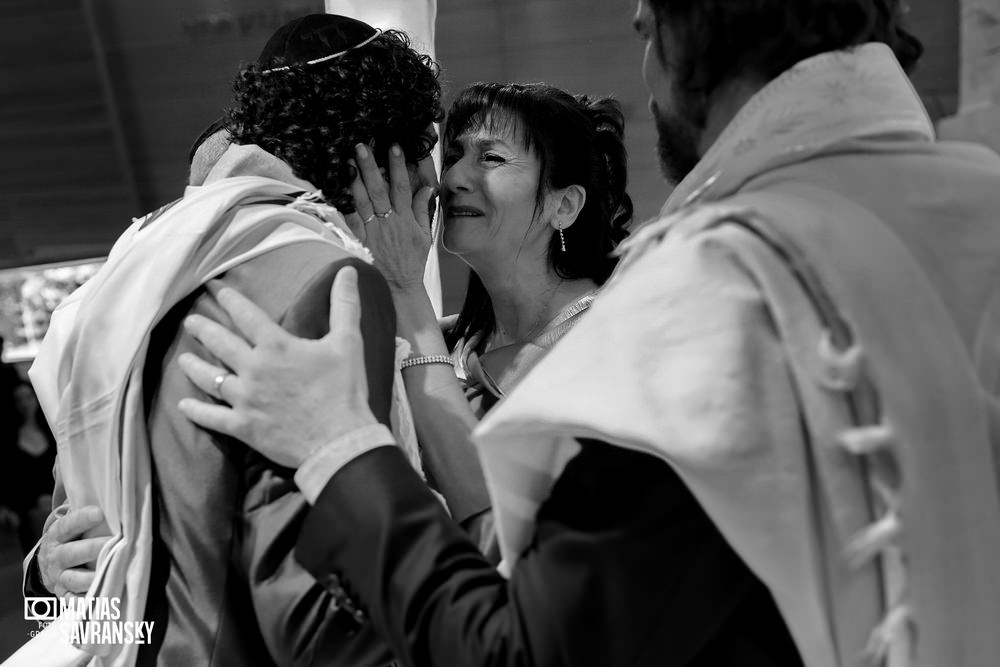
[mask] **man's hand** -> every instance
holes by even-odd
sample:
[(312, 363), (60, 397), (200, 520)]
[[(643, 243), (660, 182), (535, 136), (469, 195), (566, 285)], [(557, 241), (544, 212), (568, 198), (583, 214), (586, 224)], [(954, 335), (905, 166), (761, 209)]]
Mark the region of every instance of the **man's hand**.
[(360, 328), (360, 310), (356, 269), (348, 266), (337, 273), (331, 292), (330, 333), (318, 340), (301, 339), (286, 332), (253, 303), (230, 288), (219, 289), (215, 296), (243, 337), (236, 335), (210, 319), (193, 314), (185, 320), (185, 328), (213, 355), (231, 370), (212, 364), (189, 352), (180, 356), (177, 362), (193, 383), (208, 394), (225, 401), (228, 405), (188, 398), (179, 401), (179, 410), (189, 419), (203, 427), (235, 437), (282, 466), (297, 468), (314, 450), (362, 426), (377, 423), (367, 403), (368, 392)]
[(56, 520), (42, 536), (37, 554), (37, 559), (43, 585), (57, 596), (85, 594), (95, 577), (94, 565), (101, 550), (110, 538), (110, 530), (99, 507), (88, 506), (70, 512)]

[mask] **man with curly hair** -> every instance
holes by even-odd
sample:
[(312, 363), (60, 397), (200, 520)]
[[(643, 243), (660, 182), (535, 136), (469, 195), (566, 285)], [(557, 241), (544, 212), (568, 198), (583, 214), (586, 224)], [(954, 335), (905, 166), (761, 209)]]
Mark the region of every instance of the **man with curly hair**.
[[(80, 641), (80, 650), (107, 655), (114, 664), (202, 665), (386, 665), (392, 659), (345, 596), (330, 593), (296, 563), (292, 555), (295, 536), (308, 508), (288, 471), (234, 440), (193, 426), (176, 411), (178, 400), (198, 394), (179, 369), (176, 358), (197, 344), (180, 324), (191, 313), (229, 322), (209, 291), (226, 284), (249, 296), (289, 331), (308, 338), (323, 338), (329, 327), (329, 288), (340, 268), (355, 266), (366, 303), (363, 325), (369, 385), (392, 392), (397, 374), (394, 312), (388, 291), (343, 218), (354, 213), (349, 189), (356, 173), (351, 161), (359, 144), (367, 145), (381, 163), (395, 146), (405, 151), (414, 195), (428, 211), (437, 179), (429, 155), (437, 139), (432, 125), (442, 117), (437, 66), (411, 48), (405, 33), (377, 30), (359, 21), (334, 15), (309, 15), (286, 24), (269, 40), (257, 62), (240, 70), (225, 122), (232, 143), (183, 198), (135, 223), (117, 243), (104, 270), (67, 303), (31, 373), (49, 416), (62, 433), (55, 504), (70, 507), (97, 506), (107, 518), (111, 538), (92, 535), (96, 517), (79, 516), (75, 528), (55, 521), (47, 537), (60, 551), (43, 548), (28, 570), (34, 594), (85, 593), (94, 577), (81, 567), (80, 553), (97, 553), (95, 595), (121, 598), (121, 619), (151, 622), (151, 635), (142, 646), (96, 647)], [(373, 401), (371, 409), (407, 440), (405, 405), (398, 395)], [(484, 510), (486, 494), (447, 498), (456, 520)], [(228, 388), (222, 374), (210, 395), (220, 399)]]

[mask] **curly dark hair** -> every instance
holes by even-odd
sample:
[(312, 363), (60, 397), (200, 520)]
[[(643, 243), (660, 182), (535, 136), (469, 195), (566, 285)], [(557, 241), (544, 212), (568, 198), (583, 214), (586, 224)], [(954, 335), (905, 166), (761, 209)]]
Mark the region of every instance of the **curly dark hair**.
[(738, 76), (756, 76), (768, 82), (803, 59), (826, 52), (845, 49), (868, 42), (881, 42), (891, 47), (905, 70), (910, 72), (924, 51), (920, 41), (902, 28), (903, 9), (899, 0), (696, 0), (647, 0), (660, 27), (654, 37), (660, 58), (665, 61), (662, 31), (668, 29), (672, 56), (670, 64), (678, 70), (678, 84), (685, 92), (708, 96), (721, 84)]
[[(442, 143), (447, 146), (461, 135), (484, 127), (491, 132), (509, 132), (520, 138), (525, 148), (536, 152), (541, 163), (535, 210), (540, 211), (546, 192), (577, 184), (587, 192), (585, 204), (573, 224), (564, 230), (566, 251), (562, 252), (559, 233), (552, 231), (547, 256), (555, 274), (565, 279), (590, 279), (600, 286), (608, 279), (617, 263), (612, 251), (627, 234), (627, 226), (632, 219), (633, 205), (627, 191), (627, 157), (624, 141), (624, 119), (620, 103), (611, 98), (593, 99), (585, 95), (575, 95), (545, 84), (476, 83), (460, 92), (449, 110)], [(472, 272), (459, 318), (448, 339), (450, 345), (475, 333), (483, 334), (481, 340), (484, 345), (495, 327), (492, 303), (481, 280)]]
[(350, 163), (358, 143), (370, 144), (378, 164), (387, 165), (387, 153), (392, 143), (398, 143), (409, 161), (415, 162), (430, 155), (436, 141), (428, 126), (443, 119), (438, 66), (432, 59), (413, 50), (405, 33), (389, 29), (367, 44), (333, 60), (313, 65), (292, 65), (288, 70), (268, 72), (258, 63), (241, 69), (234, 82), (233, 105), (226, 112), (226, 124), (235, 144), (255, 144), (289, 164), (295, 175), (321, 188), (327, 201), (346, 214), (355, 210), (348, 188), (356, 173)]

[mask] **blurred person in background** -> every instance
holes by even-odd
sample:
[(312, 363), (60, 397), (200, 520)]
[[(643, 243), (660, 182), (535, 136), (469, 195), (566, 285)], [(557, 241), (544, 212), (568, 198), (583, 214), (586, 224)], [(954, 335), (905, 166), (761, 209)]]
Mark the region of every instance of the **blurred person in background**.
[[(223, 289), (219, 301), (236, 317), (240, 336), (200, 322), (199, 336), (230, 370), (231, 406), (185, 401), (184, 412), (205, 426), (238, 433), (264, 454), (292, 467), (314, 509), (301, 527), (297, 556), (321, 582), (336, 574), (406, 665), (807, 665), (821, 667), (869, 664), (981, 667), (1000, 658), (1000, 500), (997, 489), (1000, 356), (1000, 227), (1000, 157), (984, 147), (936, 141), (930, 120), (906, 75), (921, 54), (920, 43), (900, 26), (904, 7), (896, 0), (717, 0), (639, 0), (634, 26), (645, 47), (644, 71), (665, 175), (677, 184), (659, 217), (631, 234), (620, 267), (585, 316), (485, 419), (475, 431), (510, 578), (501, 577), (444, 515), (385, 431), (368, 414), (352, 274), (334, 281), (335, 344), (320, 348), (289, 336), (240, 295)], [(323, 396), (337, 408), (322, 414), (296, 407), (300, 396)], [(201, 368), (193, 379), (206, 387), (216, 369)]]
[[(14, 365), (3, 360), (3, 353), (6, 342), (4, 338), (0, 335), (0, 391), (5, 398), (12, 394), (14, 388), (20, 381), (20, 375)], [(8, 409), (6, 404), (3, 409)], [(13, 405), (11, 402), (11, 409)]]
[[(18, 445), (18, 434), (20, 419), (15, 395), (15, 389), (22, 380), (14, 366), (2, 360), (2, 356), (5, 343), (4, 338), (0, 335), (0, 446), (4, 452), (13, 452)], [(18, 530), (20, 520), (16, 511), (7, 504), (0, 503), (0, 527), (11, 531)]]
[(15, 388), (23, 381), (15, 366), (2, 360), (5, 343), (4, 337), (0, 336), (0, 428), (3, 434), (3, 443), (13, 442), (14, 430), (18, 417), (18, 413), (14, 396)]
[(8, 519), (17, 528), (21, 546), (25, 553), (30, 551), (39, 538), (45, 518), (51, 507), (51, 497), (56, 450), (55, 440), (40, 409), (37, 398), (30, 384), (21, 379), (12, 390), (17, 414), (13, 422), (16, 433), (14, 442), (4, 443), (3, 466), (3, 482), (0, 491), (0, 514)]

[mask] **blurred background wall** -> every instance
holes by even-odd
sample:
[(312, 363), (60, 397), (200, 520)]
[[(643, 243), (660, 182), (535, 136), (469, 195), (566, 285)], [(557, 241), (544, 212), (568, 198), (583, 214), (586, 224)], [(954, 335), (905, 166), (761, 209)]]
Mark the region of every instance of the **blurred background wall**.
[(188, 147), (209, 122), (220, 115), (233, 74), (241, 61), (253, 59), (276, 26), (299, 14), (323, 10), (322, 0), (272, 0), (139, 2), (132, 0), (3, 0), (0, 16), (2, 103), (0, 115), (0, 267), (102, 255), (133, 217), (177, 197), (186, 181)]
[[(132, 218), (178, 196), (186, 180), (188, 148), (195, 137), (226, 106), (230, 82), (240, 62), (254, 59), (273, 29), (297, 14), (324, 11), (321, 0), (45, 0), (0, 0), (0, 207), (0, 268), (102, 255)], [(655, 129), (649, 119), (640, 75), (641, 49), (631, 30), (632, 0), (438, 0), (437, 51), (449, 94), (476, 80), (545, 81), (574, 91), (616, 95), (625, 106), (631, 163), (631, 188), (639, 219), (653, 215), (668, 193), (654, 162)], [(953, 114), (957, 107), (959, 10), (957, 0), (913, 0), (909, 23), (927, 45), (927, 55), (916, 74), (915, 81), (935, 119)], [(458, 308), (464, 288), (464, 269), (455, 259), (442, 256), (446, 311)]]

